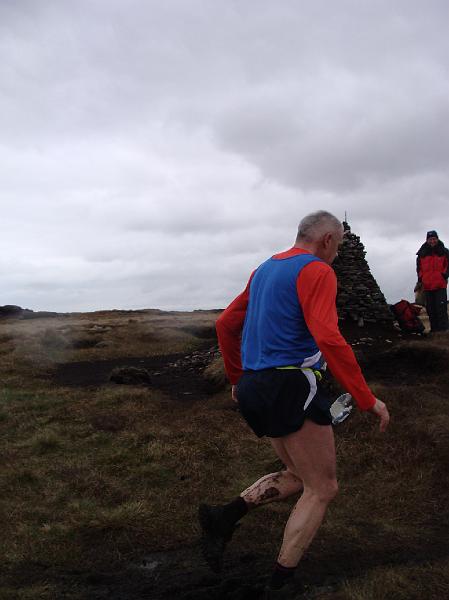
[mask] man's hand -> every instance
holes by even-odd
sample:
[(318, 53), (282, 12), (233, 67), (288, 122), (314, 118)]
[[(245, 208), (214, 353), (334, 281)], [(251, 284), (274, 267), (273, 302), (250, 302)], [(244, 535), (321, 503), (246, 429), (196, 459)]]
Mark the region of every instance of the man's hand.
[(370, 411), (380, 418), (380, 431), (383, 432), (385, 431), (389, 423), (390, 417), (388, 410), (384, 402), (376, 398), (376, 402)]
[(233, 384), (231, 390), (232, 398), (236, 404), (237, 402), (238, 404), (237, 393), (237, 386)]

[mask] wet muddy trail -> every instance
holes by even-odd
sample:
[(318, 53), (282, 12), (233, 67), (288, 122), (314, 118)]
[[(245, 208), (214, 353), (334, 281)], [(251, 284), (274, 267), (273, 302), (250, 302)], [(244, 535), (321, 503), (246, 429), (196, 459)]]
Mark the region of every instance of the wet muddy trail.
[(111, 374), (115, 369), (126, 368), (144, 370), (148, 373), (150, 381), (148, 384), (142, 384), (136, 381), (137, 385), (144, 385), (162, 391), (174, 400), (187, 399), (191, 396), (198, 399), (209, 395), (217, 391), (216, 386), (202, 376), (204, 370), (218, 353), (217, 347), (208, 347), (188, 354), (182, 353), (144, 357), (130, 357), (117, 359), (63, 363), (58, 364), (53, 375), (53, 380), (56, 385), (72, 387), (86, 387), (93, 388), (107, 385), (112, 386), (118, 385), (110, 380)]
[[(104, 571), (54, 573), (51, 578), (64, 591), (60, 597), (81, 600), (261, 600), (266, 582), (273, 565), (273, 557), (255, 553), (243, 553), (231, 544), (227, 551), (223, 572), (219, 575), (211, 573), (203, 563), (198, 543), (188, 546), (178, 547), (167, 551), (155, 552), (142, 556), (140, 561), (118, 570)], [(417, 567), (448, 557), (448, 549), (446, 541), (434, 531), (435, 537), (430, 540), (428, 531), (424, 540), (412, 546), (403, 544), (400, 540), (392, 540), (389, 532), (369, 531), (369, 524), (360, 523), (360, 528), (367, 527), (367, 535), (378, 537), (377, 551), (364, 554), (353, 550), (349, 539), (347, 544), (329, 545), (320, 549), (320, 560), (316, 561), (306, 554), (301, 563), (301, 579), (306, 591), (293, 592), (290, 598), (300, 600), (330, 600), (342, 597), (337, 594), (345, 582), (362, 573), (366, 575), (383, 566)], [(30, 565), (28, 569), (29, 578), (43, 579), (42, 565)], [(81, 586), (84, 592), (75, 593)], [(435, 541), (439, 536), (441, 541)]]

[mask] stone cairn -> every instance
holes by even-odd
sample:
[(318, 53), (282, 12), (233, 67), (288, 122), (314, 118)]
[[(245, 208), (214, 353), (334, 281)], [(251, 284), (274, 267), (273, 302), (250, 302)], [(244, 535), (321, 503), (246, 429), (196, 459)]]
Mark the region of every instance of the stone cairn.
[(371, 272), (365, 257), (364, 245), (360, 241), (360, 237), (352, 233), (349, 224), (344, 220), (345, 237), (338, 256), (333, 263), (333, 267), (336, 273), (338, 282), (337, 301), (337, 309), (339, 318), (343, 320), (350, 319), (356, 322), (361, 328), (366, 323), (379, 323), (392, 326), (393, 316), (385, 298)]

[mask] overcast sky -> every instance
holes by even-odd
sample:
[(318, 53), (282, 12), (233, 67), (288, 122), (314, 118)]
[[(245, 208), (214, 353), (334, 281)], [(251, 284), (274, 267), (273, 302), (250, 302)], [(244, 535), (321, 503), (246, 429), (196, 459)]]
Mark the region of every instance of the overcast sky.
[(312, 210), (327, 209), (343, 219), (346, 211), (353, 231), (362, 237), (371, 270), (389, 302), (412, 298), (415, 281), (415, 253), (429, 229), (436, 229), (449, 247), (449, 2), (437, 0), (119, 0), (0, 0), (0, 304), (16, 304), (36, 310), (81, 311), (116, 308), (196, 309), (224, 307), (243, 288), (251, 271), (265, 258), (292, 245), (300, 218)]

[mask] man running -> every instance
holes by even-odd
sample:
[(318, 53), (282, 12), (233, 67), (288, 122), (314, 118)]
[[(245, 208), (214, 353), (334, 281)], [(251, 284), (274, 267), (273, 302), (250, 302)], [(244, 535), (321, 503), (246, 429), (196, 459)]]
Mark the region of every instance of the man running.
[(267, 598), (284, 597), (292, 583), (295, 569), (322, 522), (328, 505), (337, 493), (335, 446), (330, 413), (331, 403), (320, 386), (316, 371), (322, 363), (323, 356), (335, 378), (352, 395), (360, 409), (370, 411), (380, 419), (380, 430), (385, 431), (389, 421), (389, 414), (385, 404), (374, 396), (367, 385), (352, 350), (339, 332), (336, 305), (337, 281), (331, 265), (343, 240), (344, 230), (337, 218), (325, 211), (318, 211), (303, 218), (299, 225), (296, 241), (292, 248), (270, 258), (254, 271), (244, 291), (230, 304), (217, 321), (217, 333), (227, 375), (232, 385), (232, 395), (246, 421), (258, 437), (268, 437), (285, 470), (265, 475), (228, 504), (212, 506), (203, 503), (199, 508), (203, 555), (213, 571), (220, 572), (225, 544), (230, 540), (238, 520), (250, 510), (268, 502), (282, 500), (294, 494), (303, 493), (292, 511), (285, 528), (283, 542), (266, 593)]

